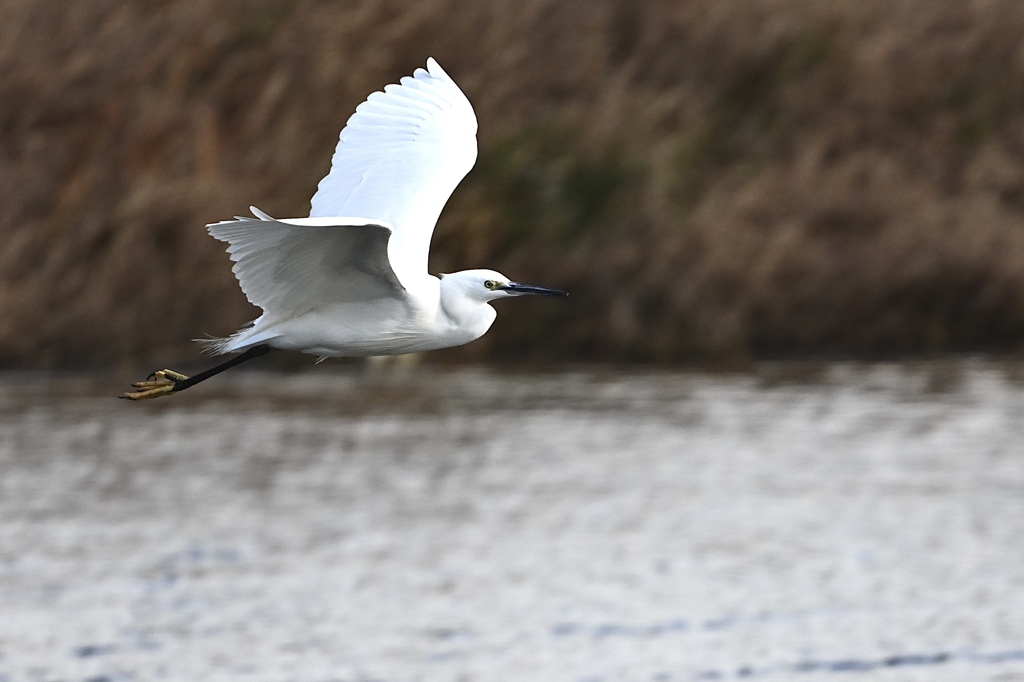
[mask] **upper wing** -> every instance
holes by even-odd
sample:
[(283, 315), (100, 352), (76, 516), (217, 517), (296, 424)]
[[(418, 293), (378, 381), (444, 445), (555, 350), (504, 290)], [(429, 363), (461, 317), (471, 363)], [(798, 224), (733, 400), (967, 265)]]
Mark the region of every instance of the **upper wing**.
[(471, 105), (457, 85), (432, 58), (427, 61), (427, 70), (417, 69), (413, 75), (370, 95), (349, 119), (341, 133), (330, 172), (320, 183), (312, 201), (311, 217), (359, 216), (391, 224), (394, 231), (389, 247), (391, 265), (401, 281), (412, 282), (411, 278), (426, 272), (430, 238), (440, 212), (457, 185), (475, 163), (477, 121)]
[(208, 225), (208, 231), (214, 237), (229, 244), (228, 250), (234, 263), (233, 271), (249, 301), (269, 313), (297, 315), (327, 305), (396, 297), (396, 292), (405, 292), (389, 265), (387, 250), (392, 231), (389, 225), (358, 218), (313, 218), (276, 220), (251, 206), (255, 218), (240, 218)]

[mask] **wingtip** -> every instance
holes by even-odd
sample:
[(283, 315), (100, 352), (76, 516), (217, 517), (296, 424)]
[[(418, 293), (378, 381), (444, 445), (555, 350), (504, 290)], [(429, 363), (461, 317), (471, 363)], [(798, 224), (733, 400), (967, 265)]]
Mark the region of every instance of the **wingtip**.
[(249, 208), (252, 214), (257, 218), (261, 220), (268, 221), (273, 221), (274, 219), (266, 213), (254, 206), (250, 206)]
[(427, 60), (426, 65), (428, 73), (434, 76), (447, 77), (447, 74), (434, 57), (429, 57)]

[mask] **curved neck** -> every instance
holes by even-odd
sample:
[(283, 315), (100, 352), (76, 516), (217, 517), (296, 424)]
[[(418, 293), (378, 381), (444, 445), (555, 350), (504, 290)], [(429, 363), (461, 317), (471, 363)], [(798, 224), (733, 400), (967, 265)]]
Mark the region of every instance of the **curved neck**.
[(467, 342), (483, 335), (489, 328), (496, 317), (496, 312), (487, 302), (468, 296), (460, 286), (451, 282), (446, 278), (441, 280), (439, 313), (446, 318), (447, 326), (454, 328), (467, 337)]

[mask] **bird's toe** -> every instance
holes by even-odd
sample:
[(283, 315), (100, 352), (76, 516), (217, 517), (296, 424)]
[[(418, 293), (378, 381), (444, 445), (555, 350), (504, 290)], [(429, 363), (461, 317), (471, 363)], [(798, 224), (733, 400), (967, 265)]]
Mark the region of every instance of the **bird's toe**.
[(146, 388), (139, 384), (149, 384), (157, 382), (139, 382), (132, 385), (140, 390), (124, 393), (119, 397), (123, 399), (134, 400), (142, 400), (155, 398), (172, 393), (176, 387), (172, 383)]
[(146, 381), (134, 382), (130, 385), (137, 390), (124, 393), (119, 397), (124, 399), (135, 400), (149, 399), (167, 395), (175, 391), (179, 382), (187, 380), (188, 376), (169, 369), (163, 369), (150, 374)]
[(151, 382), (156, 381), (182, 381), (188, 379), (188, 376), (170, 369), (161, 369), (150, 374), (147, 380)]

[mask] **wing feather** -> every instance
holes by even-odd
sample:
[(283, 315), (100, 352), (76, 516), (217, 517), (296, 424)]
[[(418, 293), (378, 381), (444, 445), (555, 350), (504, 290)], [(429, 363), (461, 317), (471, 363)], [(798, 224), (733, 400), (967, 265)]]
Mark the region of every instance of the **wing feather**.
[(403, 288), (389, 264), (387, 248), (393, 230), (385, 223), (358, 218), (314, 218), (277, 220), (252, 206), (254, 218), (242, 218), (207, 225), (210, 235), (229, 244), (227, 251), (234, 262), (233, 271), (243, 291), (251, 303), (274, 315), (297, 315), (333, 304), (400, 298)]
[(358, 216), (393, 226), (393, 233), (387, 248), (391, 268), (400, 281), (409, 283), (426, 273), (429, 244), (438, 216), (457, 185), (473, 166), (477, 155), (477, 121), (471, 105), (460, 89), (433, 59), (428, 59), (426, 70), (420, 69), (368, 97), (356, 110), (343, 129), (333, 158), (331, 171), (320, 183), (312, 201), (311, 217)]

